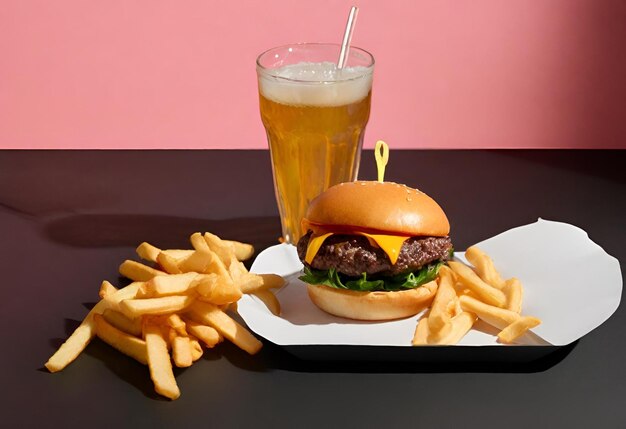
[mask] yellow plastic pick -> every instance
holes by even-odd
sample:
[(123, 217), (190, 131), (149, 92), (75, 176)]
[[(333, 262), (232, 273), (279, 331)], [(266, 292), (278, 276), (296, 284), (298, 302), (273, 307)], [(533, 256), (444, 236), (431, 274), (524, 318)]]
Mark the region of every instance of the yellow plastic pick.
[(385, 170), (389, 157), (389, 149), (387, 144), (384, 141), (380, 140), (376, 142), (375, 151), (375, 158), (377, 166), (378, 176), (378, 181), (383, 183)]

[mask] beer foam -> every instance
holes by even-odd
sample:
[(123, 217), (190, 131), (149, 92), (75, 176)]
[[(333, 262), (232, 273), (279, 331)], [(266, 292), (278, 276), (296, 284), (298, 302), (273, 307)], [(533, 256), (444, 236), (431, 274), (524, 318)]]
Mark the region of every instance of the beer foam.
[(271, 75), (261, 74), (259, 81), (259, 89), (264, 97), (283, 104), (317, 106), (333, 106), (349, 104), (365, 98), (371, 89), (372, 81), (372, 73), (362, 66), (352, 67), (347, 67), (341, 70), (337, 69), (336, 64), (329, 62), (316, 63), (302, 62), (297, 64), (285, 66), (271, 71)]

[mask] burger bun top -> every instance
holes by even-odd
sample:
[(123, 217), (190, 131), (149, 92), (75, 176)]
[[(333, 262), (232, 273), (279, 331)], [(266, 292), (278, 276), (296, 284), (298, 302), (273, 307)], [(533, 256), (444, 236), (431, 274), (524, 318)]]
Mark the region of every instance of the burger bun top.
[(303, 222), (316, 225), (358, 229), (376, 232), (412, 236), (448, 236), (450, 229), (449, 221), (442, 208), (430, 197), (424, 193), (408, 186), (391, 182), (363, 181), (357, 181), (338, 184), (328, 189), (313, 200), (310, 204)]

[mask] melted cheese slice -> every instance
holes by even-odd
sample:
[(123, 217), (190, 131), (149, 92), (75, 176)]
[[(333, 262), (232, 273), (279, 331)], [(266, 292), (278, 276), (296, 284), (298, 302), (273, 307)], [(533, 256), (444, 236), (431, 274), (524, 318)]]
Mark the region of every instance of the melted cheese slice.
[(395, 265), (399, 256), (400, 250), (404, 242), (411, 237), (405, 236), (385, 235), (379, 234), (375, 234), (357, 233), (365, 236), (369, 239), (375, 241), (378, 245), (388, 256), (390, 260), (392, 265)]
[[(351, 234), (360, 235), (367, 237), (371, 244), (380, 247), (388, 256), (393, 266), (396, 263), (403, 243), (410, 237), (408, 236), (403, 236), (376, 234), (372, 234), (356, 231), (352, 231)], [(330, 232), (317, 236), (313, 236), (309, 241), (305, 258), (305, 261), (310, 265), (318, 252), (325, 240), (334, 233)]]
[(328, 233), (318, 236), (312, 236), (309, 241), (305, 258), (305, 261), (309, 264), (311, 264), (313, 260), (326, 238), (334, 234), (332, 233)]

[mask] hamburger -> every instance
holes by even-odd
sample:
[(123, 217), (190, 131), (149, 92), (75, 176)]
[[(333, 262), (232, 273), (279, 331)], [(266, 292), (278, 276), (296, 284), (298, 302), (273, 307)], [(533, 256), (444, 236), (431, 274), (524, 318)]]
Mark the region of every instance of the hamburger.
[(333, 186), (312, 201), (302, 222), (303, 229), (306, 233), (297, 244), (298, 255), (304, 266), (304, 274), (299, 278), (305, 282), (312, 302), (324, 311), (337, 316), (361, 320), (389, 320), (415, 315), (431, 303), (437, 288), (435, 280), (439, 269), (452, 255), (453, 249), (449, 234), (449, 221), (440, 206), (424, 192), (393, 182), (357, 181)]

